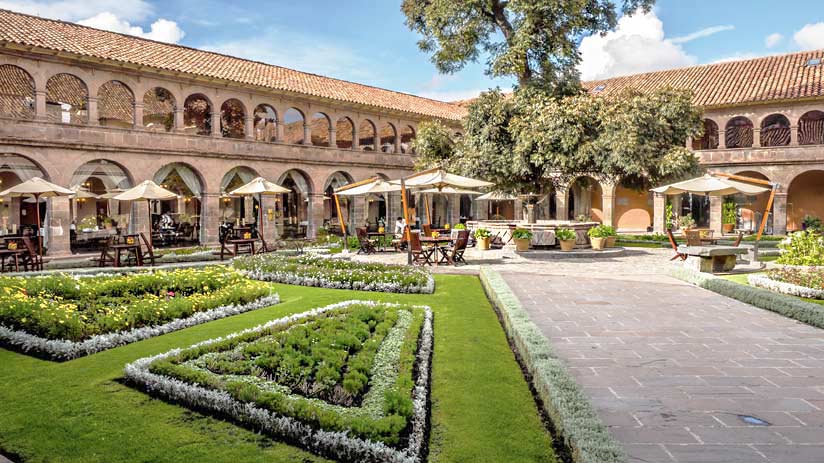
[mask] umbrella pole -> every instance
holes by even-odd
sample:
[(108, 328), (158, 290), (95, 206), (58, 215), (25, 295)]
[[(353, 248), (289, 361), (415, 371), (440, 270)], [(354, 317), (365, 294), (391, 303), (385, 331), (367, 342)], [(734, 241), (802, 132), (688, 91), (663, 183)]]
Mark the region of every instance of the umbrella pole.
[(39, 192), (34, 194), (36, 213), (37, 230), (38, 252), (41, 258), (43, 254), (43, 246), (41, 228), (41, 220), (39, 202)]
[(148, 223), (149, 243), (150, 246), (153, 247), (153, 236), (152, 229), (151, 204), (151, 200), (147, 198), (147, 210), (148, 214), (147, 219)]
[(259, 212), (259, 233), (262, 239), (263, 237), (263, 213), (262, 194), (263, 193), (259, 194), (259, 202), (258, 206)]
[(430, 226), (432, 224), (431, 220), (429, 203), (428, 199), (428, 195), (424, 194), (424, 202), (426, 214), (427, 222)]
[(337, 193), (333, 194), (338, 217), (341, 228), (343, 235), (343, 240), (344, 242), (343, 249), (348, 250), (347, 232), (344, 219), (343, 219), (340, 206), (339, 198)]
[(412, 265), (411, 243), (411, 230), (408, 218), (408, 206), (406, 190), (405, 179), (401, 177), (401, 188), (402, 198), (403, 212), (404, 220), (406, 225), (405, 230), (407, 242), (407, 264)]
[(760, 241), (761, 237), (766, 225), (769, 216), (769, 212), (772, 208), (775, 194), (776, 190), (775, 184), (772, 189), (766, 205), (765, 210), (758, 232), (756, 240), (757, 242)]

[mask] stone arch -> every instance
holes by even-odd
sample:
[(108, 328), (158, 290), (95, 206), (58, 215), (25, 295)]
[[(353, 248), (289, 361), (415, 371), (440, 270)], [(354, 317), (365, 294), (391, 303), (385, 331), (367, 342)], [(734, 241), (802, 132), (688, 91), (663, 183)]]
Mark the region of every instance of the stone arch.
[(235, 197), (228, 196), (228, 193), (244, 185), (260, 175), (257, 171), (247, 166), (238, 166), (231, 169), (225, 173), (221, 180), (220, 188), (221, 198), (219, 209), (221, 219), (225, 221), (233, 221), (237, 219), (241, 219), (257, 222), (257, 216), (255, 213), (255, 206), (259, 207), (258, 198), (245, 196)]
[(358, 130), (359, 144), (361, 150), (366, 151), (376, 151), (376, 125), (369, 119), (365, 118), (360, 121)]
[(405, 125), (401, 132), (401, 153), (408, 154), (414, 153), (414, 150), (411, 144), (416, 135), (415, 129), (410, 125)]
[(284, 124), (284, 142), (291, 144), (303, 144), (305, 131), (304, 129), (305, 121), (305, 114), (301, 110), (294, 107), (290, 107), (285, 111), (283, 120)]
[(345, 116), (338, 119), (336, 123), (336, 146), (340, 149), (351, 149), (353, 145), (353, 141), (355, 136), (355, 127), (351, 118)]
[(567, 203), (568, 209), (568, 217), (577, 220), (580, 216), (584, 216), (589, 220), (603, 222), (603, 205), (602, 200), (603, 194), (603, 190), (598, 180), (591, 176), (579, 176), (571, 182), (567, 189), (568, 199)]
[[(34, 177), (49, 178), (48, 172), (36, 161), (26, 156), (15, 153), (0, 153), (0, 191), (8, 189)], [(32, 231), (36, 231), (35, 220), (36, 205), (32, 203), (25, 202), (25, 198), (18, 197), (16, 198), (0, 197), (3, 201), (0, 205), (0, 209), (3, 213), (0, 217), (0, 227), (17, 231), (23, 227), (29, 227)], [(45, 213), (45, 202), (41, 207), (41, 218)]]
[(753, 124), (749, 118), (742, 116), (738, 116), (729, 120), (725, 127), (725, 146), (728, 148), (745, 148), (752, 147), (753, 141)]
[[(741, 229), (749, 230), (755, 232), (757, 231), (762, 220), (764, 211), (770, 195), (769, 191), (754, 195), (749, 195), (739, 194), (726, 197), (726, 200), (731, 200), (736, 203), (740, 223), (738, 224)], [(748, 168), (747, 170), (735, 171), (736, 175), (769, 181), (771, 180), (766, 173), (759, 169)], [(767, 225), (768, 232), (771, 233), (772, 227), (772, 221), (770, 220)]]
[(798, 143), (801, 145), (809, 145), (824, 144), (824, 112), (816, 110), (812, 110), (802, 115), (799, 120), (798, 129)]
[(277, 111), (271, 105), (263, 103), (256, 106), (254, 112), (254, 123), (255, 141), (273, 142), (277, 141), (277, 130), (278, 118)]
[[(327, 229), (336, 234), (341, 234), (340, 221), (338, 217), (334, 196), (334, 190), (343, 186), (354, 182), (352, 177), (349, 173), (342, 171), (336, 171), (329, 175), (324, 184), (324, 225)], [(354, 203), (359, 199), (347, 196), (339, 196), (338, 199), (344, 222), (348, 227), (352, 225), (353, 217)]]
[(763, 119), (761, 123), (760, 138), (760, 143), (762, 147), (784, 146), (789, 145), (791, 134), (790, 122), (786, 116), (782, 114), (771, 114)]
[(178, 194), (178, 198), (164, 201), (156, 201), (153, 205), (153, 215), (151, 223), (156, 224), (162, 214), (168, 212), (172, 215), (176, 228), (180, 234), (184, 243), (202, 243), (202, 198), (206, 184), (200, 172), (188, 163), (176, 162), (162, 166), (153, 176), (154, 182), (169, 190)]
[[(111, 199), (112, 196), (133, 186), (133, 177), (126, 167), (116, 162), (106, 159), (96, 159), (82, 164), (74, 171), (69, 186), (74, 189), (82, 189), (98, 196), (98, 198), (75, 198), (71, 205), (71, 216), (76, 225), (88, 217), (107, 216), (111, 221), (112, 225), (123, 230), (128, 230), (132, 221), (132, 209), (130, 203)], [(78, 243), (70, 240), (70, 246), (74, 249)], [(97, 224), (104, 227), (106, 221)]]
[(386, 153), (396, 153), (395, 146), (397, 135), (397, 131), (394, 125), (386, 121), (381, 127), (379, 131), (380, 145), (380, 151)]
[(692, 146), (693, 150), (704, 150), (717, 149), (719, 145), (719, 129), (717, 123), (711, 119), (704, 119), (703, 124), (703, 136), (692, 139)]
[(211, 100), (205, 95), (201, 93), (196, 93), (188, 96), (184, 102), (184, 123), (183, 132), (190, 134), (207, 136), (211, 134), (212, 116), (212, 110), (213, 106)]
[(98, 121), (99, 125), (103, 126), (125, 128), (132, 128), (134, 124), (134, 109), (135, 101), (132, 89), (122, 82), (117, 80), (110, 80), (99, 87), (97, 92), (98, 106)]
[(787, 229), (795, 231), (803, 228), (802, 224), (805, 216), (812, 216), (824, 220), (824, 201), (820, 200), (824, 197), (824, 170), (820, 169), (803, 171), (793, 178), (788, 187), (787, 204)]
[(621, 181), (615, 187), (615, 202), (613, 216), (613, 225), (617, 230), (632, 231), (646, 231), (653, 225), (653, 194), (649, 189), (649, 185), (633, 186), (628, 183)]
[(221, 116), (221, 133), (224, 138), (231, 138), (240, 139), (245, 138), (246, 107), (241, 101), (235, 98), (230, 98), (223, 102), (220, 112)]
[(311, 212), (310, 196), (314, 190), (311, 178), (306, 172), (298, 169), (290, 169), (282, 174), (277, 183), (291, 190), (290, 193), (284, 194), (282, 208), (279, 212), (282, 214), (283, 224), (283, 234), (286, 236), (304, 236), (308, 233), (308, 228)]
[(175, 125), (174, 112), (177, 108), (175, 97), (170, 91), (162, 87), (155, 87), (146, 91), (143, 96), (143, 126), (149, 130), (155, 131), (168, 132), (172, 131)]
[(321, 112), (317, 112), (313, 114), (311, 121), (311, 144), (315, 146), (330, 147), (331, 118), (325, 113)]
[(7, 64), (5, 65), (0, 65), (0, 116), (22, 119), (30, 119), (34, 118), (35, 112), (35, 82), (32, 76), (25, 70), (18, 66)]
[(48, 80), (46, 86), (47, 119), (52, 122), (74, 124), (88, 124), (88, 88), (85, 82), (75, 75), (66, 73), (61, 73), (51, 76)]

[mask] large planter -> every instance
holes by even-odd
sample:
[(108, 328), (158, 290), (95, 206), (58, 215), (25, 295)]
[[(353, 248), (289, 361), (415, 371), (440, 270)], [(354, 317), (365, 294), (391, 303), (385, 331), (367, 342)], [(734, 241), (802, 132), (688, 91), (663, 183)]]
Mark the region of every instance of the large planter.
[(576, 243), (576, 239), (571, 239), (573, 240), (559, 240), (560, 245), (562, 253), (563, 252), (569, 252), (573, 250)]
[(729, 233), (733, 232), (735, 225), (736, 224), (730, 223), (724, 223), (726, 224), (722, 224), (722, 229), (723, 233)]
[(618, 237), (614, 236), (608, 236), (610, 237), (606, 237), (605, 247), (608, 248), (614, 248)]
[(480, 250), (489, 250), (490, 248), (490, 237), (484, 237), (482, 238), (477, 238), (477, 245)]
[(593, 250), (603, 250), (606, 244), (607, 239), (604, 237), (591, 237), (590, 242), (591, 240), (591, 245)]
[(516, 248), (516, 252), (524, 252), (529, 250), (531, 240), (529, 239), (515, 239)]

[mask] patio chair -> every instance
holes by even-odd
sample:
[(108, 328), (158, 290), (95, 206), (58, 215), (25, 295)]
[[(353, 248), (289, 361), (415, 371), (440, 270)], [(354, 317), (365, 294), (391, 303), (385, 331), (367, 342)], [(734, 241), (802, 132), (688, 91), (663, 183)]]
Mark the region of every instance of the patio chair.
[(733, 242), (733, 247), (737, 247), (741, 244), (744, 234), (743, 232), (739, 232), (739, 233), (734, 243)]
[(671, 261), (677, 259), (686, 260), (687, 254), (678, 252), (678, 245), (674, 236), (671, 230), (667, 228), (666, 232), (670, 243), (672, 247), (676, 254), (670, 259)]
[(422, 227), (423, 235), (429, 237), (433, 236), (432, 235), (432, 229), (431, 224), (423, 224)]
[[(145, 256), (147, 256), (151, 266), (155, 266), (155, 259), (159, 259), (159, 258), (163, 257), (163, 254), (156, 254), (152, 245), (147, 239), (144, 233), (140, 232), (139, 237), (143, 244), (146, 248)], [(146, 260), (144, 256), (144, 262)]]
[(356, 254), (370, 254), (378, 252), (375, 246), (375, 241), (368, 238), (368, 233), (366, 228), (362, 227), (356, 229), (356, 232), (360, 247)]
[(29, 236), (22, 236), (21, 239), (26, 249), (26, 253), (22, 257), (21, 263), (23, 266), (25, 271), (29, 271), (29, 267), (31, 266), (32, 271), (43, 270), (44, 259), (40, 255), (36, 247)]
[(98, 257), (94, 257), (89, 260), (96, 263), (98, 267), (104, 267), (108, 265), (114, 265), (115, 260), (114, 256), (111, 252), (111, 246), (114, 240), (114, 236), (110, 235), (104, 239), (102, 244), (102, 248)]
[(460, 262), (465, 264), (466, 262), (463, 257), (468, 241), (468, 232), (465, 230), (459, 230), (453, 244), (447, 245), (440, 248), (442, 256), (439, 263), (447, 263), (451, 265), (454, 265)]
[(412, 256), (412, 261), (413, 265), (432, 265), (432, 257), (437, 248), (431, 247), (423, 247), (420, 238), (420, 234), (417, 232), (412, 232), (410, 235), (409, 245)]

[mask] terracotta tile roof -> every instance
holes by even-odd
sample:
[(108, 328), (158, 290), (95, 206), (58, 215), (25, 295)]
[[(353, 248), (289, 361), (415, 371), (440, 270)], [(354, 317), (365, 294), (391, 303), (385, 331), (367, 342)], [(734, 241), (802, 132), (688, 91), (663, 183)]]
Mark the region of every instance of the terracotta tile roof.
[(824, 62), (817, 65), (808, 65), (810, 59), (824, 59), (824, 50), (813, 50), (802, 52), (752, 59), (689, 67), (613, 78), (603, 80), (584, 82), (584, 87), (593, 93), (606, 94), (617, 92), (627, 88), (636, 88), (643, 91), (668, 86), (691, 89), (695, 93), (693, 101), (697, 106), (708, 107), (729, 106), (797, 99), (820, 98), (824, 97)]
[(465, 109), (457, 105), (364, 85), (215, 53), (100, 30), (62, 21), (51, 20), (0, 9), (0, 45), (8, 42), (83, 56), (212, 78), (271, 89), (291, 92), (380, 108), (407, 112), (425, 116), (457, 120), (465, 115)]

